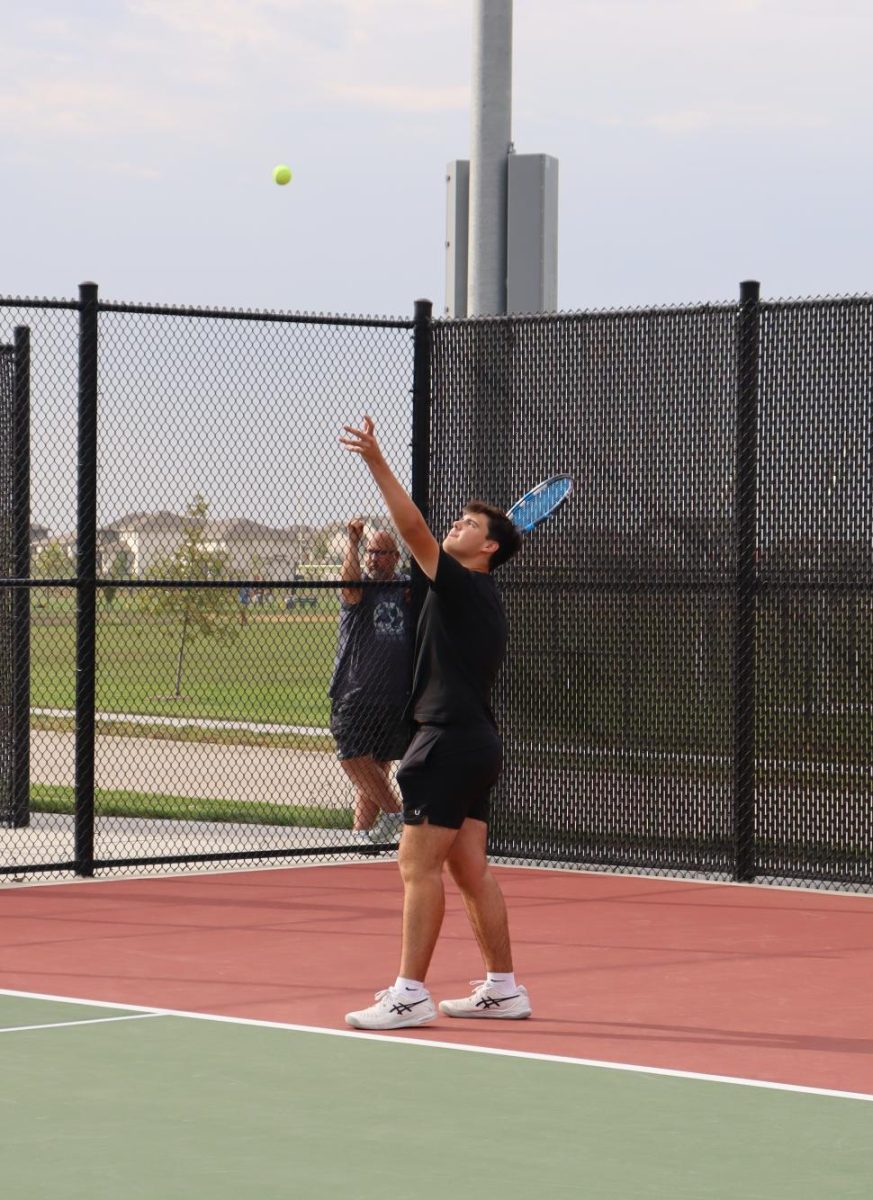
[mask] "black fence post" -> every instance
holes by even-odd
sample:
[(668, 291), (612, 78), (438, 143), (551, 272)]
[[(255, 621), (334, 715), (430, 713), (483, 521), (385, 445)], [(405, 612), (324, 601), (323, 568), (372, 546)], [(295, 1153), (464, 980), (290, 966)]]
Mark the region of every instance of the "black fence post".
[(96, 672), (97, 474), (98, 325), (99, 321), (98, 290), (96, 283), (87, 282), (80, 285), (79, 326), (78, 428), (76, 562), (77, 612), (75, 754), (75, 858), (77, 875), (92, 876), (94, 871), (94, 789)]
[[(429, 518), (430, 498), (430, 419), (431, 397), (432, 333), (432, 301), (419, 298), (414, 305), (414, 334), (412, 404), (412, 450), (411, 497), (427, 522)], [(420, 568), (413, 561), (412, 570), (414, 611), (417, 615), (423, 602), (426, 584)]]
[[(14, 435), (15, 373), (14, 345), (0, 344), (0, 480), (0, 571), (4, 577), (14, 577), (13, 538), (14, 512), (14, 495), (6, 494), (13, 485), (15, 458)], [(0, 659), (5, 669), (0, 672), (0, 824), (13, 825), (14, 763), (14, 747), (12, 741), (14, 734), (15, 697), (13, 671), (14, 663), (14, 589), (10, 588), (8, 603), (5, 588), (0, 596)]]
[(734, 878), (739, 881), (752, 881), (756, 873), (755, 832), (755, 738), (757, 577), (758, 442), (760, 313), (760, 284), (756, 281), (741, 282), (737, 329), (737, 378), (735, 524), (736, 575), (733, 649), (734, 755), (733, 825), (734, 839)]
[[(18, 587), (12, 593), (12, 780), (10, 792), (11, 825), (19, 828), (28, 827), (30, 819), (30, 588)], [(13, 464), (12, 559), (14, 576), (19, 579), (30, 579), (30, 329), (19, 325), (14, 332), (14, 387), (12, 432)]]

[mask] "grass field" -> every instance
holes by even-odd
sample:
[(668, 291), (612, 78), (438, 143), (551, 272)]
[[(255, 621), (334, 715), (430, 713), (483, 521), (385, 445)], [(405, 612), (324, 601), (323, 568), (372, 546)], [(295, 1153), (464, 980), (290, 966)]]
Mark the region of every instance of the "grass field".
[[(97, 789), (95, 795), (96, 812), (99, 817), (126, 817), (284, 826), (297, 826), (332, 829), (351, 829), (352, 818), (350, 809), (320, 807), (313, 805), (282, 805), (161, 795), (113, 789)], [(31, 790), (31, 811), (70, 814), (74, 813), (74, 791), (72, 787), (49, 785), (32, 785)]]
[[(178, 623), (139, 612), (117, 600), (111, 612), (100, 606), (97, 627), (97, 711), (180, 717), (185, 716), (320, 727), (327, 726), (329, 711), (328, 689), (336, 647), (338, 605), (330, 595), (300, 615), (284, 613), (277, 605), (260, 610), (250, 608), (246, 625), (232, 623), (228, 638), (188, 637), (179, 699), (174, 696), (181, 630)], [(34, 611), (31, 657), (32, 665), (31, 704), (38, 708), (71, 709), (75, 700), (75, 617), (71, 599), (66, 597)]]
[[(560, 609), (560, 619), (546, 629), (541, 643), (527, 644), (523, 612), (518, 612), (517, 646), (508, 659), (495, 693), (497, 709), (510, 712), (509, 724), (517, 738), (538, 746), (552, 758), (563, 743), (621, 750), (729, 756), (733, 746), (733, 712), (728, 623), (713, 620), (709, 648), (702, 661), (685, 625), (672, 623), (670, 606), (650, 604), (640, 629), (615, 607), (592, 608), (587, 616)], [(249, 605), (246, 625), (232, 621), (226, 638), (188, 637), (179, 698), (174, 695), (180, 640), (180, 623), (145, 612), (120, 588), (112, 607), (99, 603), (97, 631), (97, 711), (107, 713), (192, 718), (324, 728), (329, 718), (328, 688), (336, 649), (339, 599), (330, 592), (319, 593), (315, 608), (286, 613), (278, 596), (265, 606)], [(763, 627), (758, 671), (757, 745), (764, 759), (868, 766), (873, 727), (873, 675), (868, 669), (850, 685), (844, 670), (808, 678), (779, 656), (780, 642), (771, 614)], [(32, 631), (32, 707), (72, 710), (75, 696), (75, 614), (73, 593), (34, 592)], [(147, 728), (130, 729), (130, 736), (165, 736)], [(208, 736), (226, 741), (225, 733)]]

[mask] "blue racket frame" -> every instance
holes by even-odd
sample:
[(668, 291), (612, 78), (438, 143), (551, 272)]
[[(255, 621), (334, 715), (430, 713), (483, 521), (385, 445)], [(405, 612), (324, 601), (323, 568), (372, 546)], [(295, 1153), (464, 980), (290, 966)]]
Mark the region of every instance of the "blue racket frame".
[(573, 488), (572, 478), (567, 474), (558, 474), (543, 481), (524, 495), (506, 513), (521, 532), (528, 533), (556, 513), (572, 494)]

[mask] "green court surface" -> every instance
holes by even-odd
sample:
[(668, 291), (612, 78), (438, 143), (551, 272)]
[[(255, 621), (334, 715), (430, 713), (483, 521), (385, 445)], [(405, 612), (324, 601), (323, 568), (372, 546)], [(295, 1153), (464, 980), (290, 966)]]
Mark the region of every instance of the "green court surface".
[(2, 1066), (2, 1194), (75, 1200), (210, 1200), (337, 1197), (361, 1200), (390, 1197), (525, 1200), (553, 1197), (715, 1200), (867, 1200), (873, 1188), (873, 1103), (858, 1099), (489, 1053), (366, 1035), (334, 1036), (282, 1027), (92, 1006), (0, 994), (0, 1062)]

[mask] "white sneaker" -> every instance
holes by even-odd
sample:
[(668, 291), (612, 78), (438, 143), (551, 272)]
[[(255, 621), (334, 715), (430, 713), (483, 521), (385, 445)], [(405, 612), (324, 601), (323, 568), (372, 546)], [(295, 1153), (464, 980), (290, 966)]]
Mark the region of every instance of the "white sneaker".
[(391, 813), (381, 812), (369, 832), (370, 840), (376, 844), (398, 842), (403, 826), (403, 813)]
[(432, 999), (428, 992), (418, 1001), (405, 1000), (401, 994), (390, 987), (376, 993), (374, 1004), (366, 1009), (346, 1014), (345, 1022), (354, 1028), (380, 1030), (422, 1025), (436, 1019), (437, 1013)]
[(350, 833), (350, 841), (354, 844), (361, 844), (370, 845), (370, 830), (362, 829), (358, 830), (354, 829)]
[(509, 996), (500, 996), (489, 991), (490, 985), (485, 981), (471, 981), (474, 991), (470, 996), (461, 999), (440, 1001), (439, 1011), (449, 1017), (505, 1019), (524, 1019), (530, 1017), (532, 1011), (526, 987), (520, 986)]

